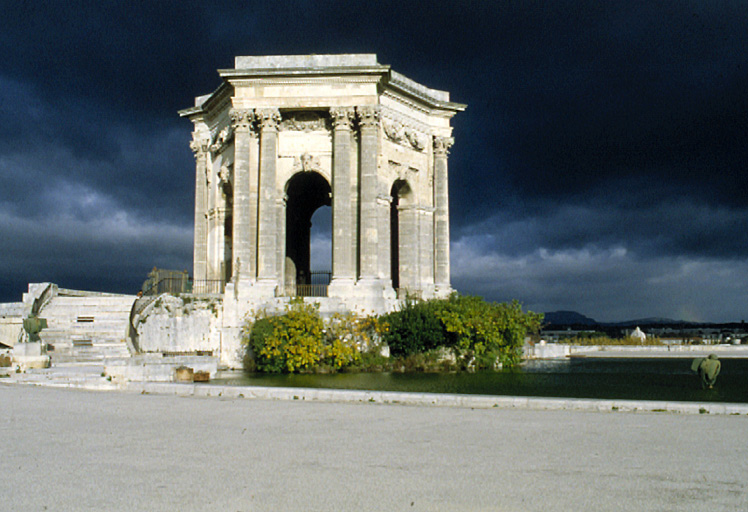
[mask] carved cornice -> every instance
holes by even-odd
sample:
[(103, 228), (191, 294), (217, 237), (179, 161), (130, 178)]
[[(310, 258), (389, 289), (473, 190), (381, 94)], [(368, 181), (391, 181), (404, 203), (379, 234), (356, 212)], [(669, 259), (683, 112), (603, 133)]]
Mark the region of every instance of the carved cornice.
[(356, 108), (359, 121), (359, 126), (362, 128), (375, 128), (378, 126), (380, 118), (380, 110), (378, 106), (360, 106)]
[(351, 107), (330, 107), (330, 114), (334, 129), (343, 129), (350, 130), (352, 126), (352, 122), (355, 116), (355, 110)]
[(255, 117), (254, 109), (230, 109), (229, 114), (231, 125), (234, 130), (250, 130)]
[(444, 156), (448, 155), (450, 147), (454, 144), (454, 139), (451, 137), (444, 137), (434, 136), (433, 142), (434, 154), (437, 156)]
[(264, 108), (255, 110), (255, 116), (261, 130), (277, 130), (278, 126), (281, 121), (281, 116), (278, 108)]

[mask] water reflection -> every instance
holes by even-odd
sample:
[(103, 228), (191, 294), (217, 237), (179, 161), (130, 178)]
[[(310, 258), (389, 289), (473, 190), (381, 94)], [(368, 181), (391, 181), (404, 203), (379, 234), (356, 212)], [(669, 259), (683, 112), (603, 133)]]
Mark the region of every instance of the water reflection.
[(722, 371), (714, 390), (701, 390), (699, 380), (690, 370), (691, 358), (572, 358), (564, 360), (542, 361), (529, 361), (520, 368), (498, 372), (458, 373), (449, 374), (429, 373), (366, 373), (323, 375), (247, 375), (237, 372), (220, 374), (218, 381), (228, 384), (264, 386), (375, 390), (496, 395), (654, 400), (697, 401), (748, 403), (748, 359), (722, 358)]

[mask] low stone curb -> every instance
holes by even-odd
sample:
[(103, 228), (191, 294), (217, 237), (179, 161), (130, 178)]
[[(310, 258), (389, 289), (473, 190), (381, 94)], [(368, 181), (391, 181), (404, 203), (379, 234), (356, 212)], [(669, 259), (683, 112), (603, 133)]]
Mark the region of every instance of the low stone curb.
[(441, 407), (455, 407), (481, 409), (491, 408), (545, 410), (568, 410), (602, 412), (660, 412), (685, 414), (748, 415), (748, 404), (730, 403), (651, 401), (503, 396), (349, 390), (316, 388), (291, 388), (160, 382), (143, 382), (133, 381), (117, 384), (101, 378), (91, 379), (52, 378), (46, 377), (18, 380), (12, 378), (0, 379), (0, 384), (13, 385), (21, 384), (72, 388), (93, 391), (123, 391), (146, 394), (243, 399), (303, 401), (346, 403), (367, 403)]
[(125, 390), (133, 392), (184, 396), (238, 398), (268, 400), (295, 400), (306, 401), (393, 404), (419, 406), (457, 407), (468, 408), (515, 408), (541, 410), (570, 410), (604, 412), (663, 412), (687, 414), (748, 415), (748, 404), (613, 400), (577, 399), (474, 395), (371, 391), (310, 388), (285, 388), (250, 386), (228, 386), (204, 384), (188, 384), (145, 382), (130, 382), (124, 385)]

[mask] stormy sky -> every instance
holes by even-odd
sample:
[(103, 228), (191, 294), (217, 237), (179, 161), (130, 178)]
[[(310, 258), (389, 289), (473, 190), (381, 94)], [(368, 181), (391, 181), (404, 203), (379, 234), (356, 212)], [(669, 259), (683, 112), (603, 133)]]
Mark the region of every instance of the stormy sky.
[(453, 119), (455, 142), (450, 157), (452, 283), (456, 289), (494, 300), (518, 299), (534, 311), (575, 310), (604, 322), (655, 316), (697, 321), (739, 321), (748, 316), (748, 8), (747, 2), (558, 1), (546, 2), (333, 1), (213, 2), (198, 1), (118, 2), (64, 1), (2, 2), (0, 41), (0, 301), (18, 301), (28, 282), (53, 281), (62, 287), (135, 293), (152, 266), (191, 270), (195, 164), (188, 146), (192, 124), (176, 113), (220, 85), (216, 69), (233, 67), (234, 55), (376, 53), (380, 62), (429, 87), (450, 91), (452, 99), (469, 107)]

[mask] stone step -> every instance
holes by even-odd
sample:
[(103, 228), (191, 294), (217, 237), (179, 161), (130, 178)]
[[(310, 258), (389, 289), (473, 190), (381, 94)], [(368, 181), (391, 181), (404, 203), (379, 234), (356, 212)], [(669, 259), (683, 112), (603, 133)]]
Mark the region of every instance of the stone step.
[(126, 339), (131, 308), (136, 300), (136, 296), (115, 296), (92, 294), (83, 294), (79, 296), (55, 296), (45, 306), (40, 313), (41, 317), (47, 319), (48, 328), (39, 333), (43, 341), (51, 345), (50, 355), (58, 362), (82, 362), (99, 361), (110, 358), (130, 357)]

